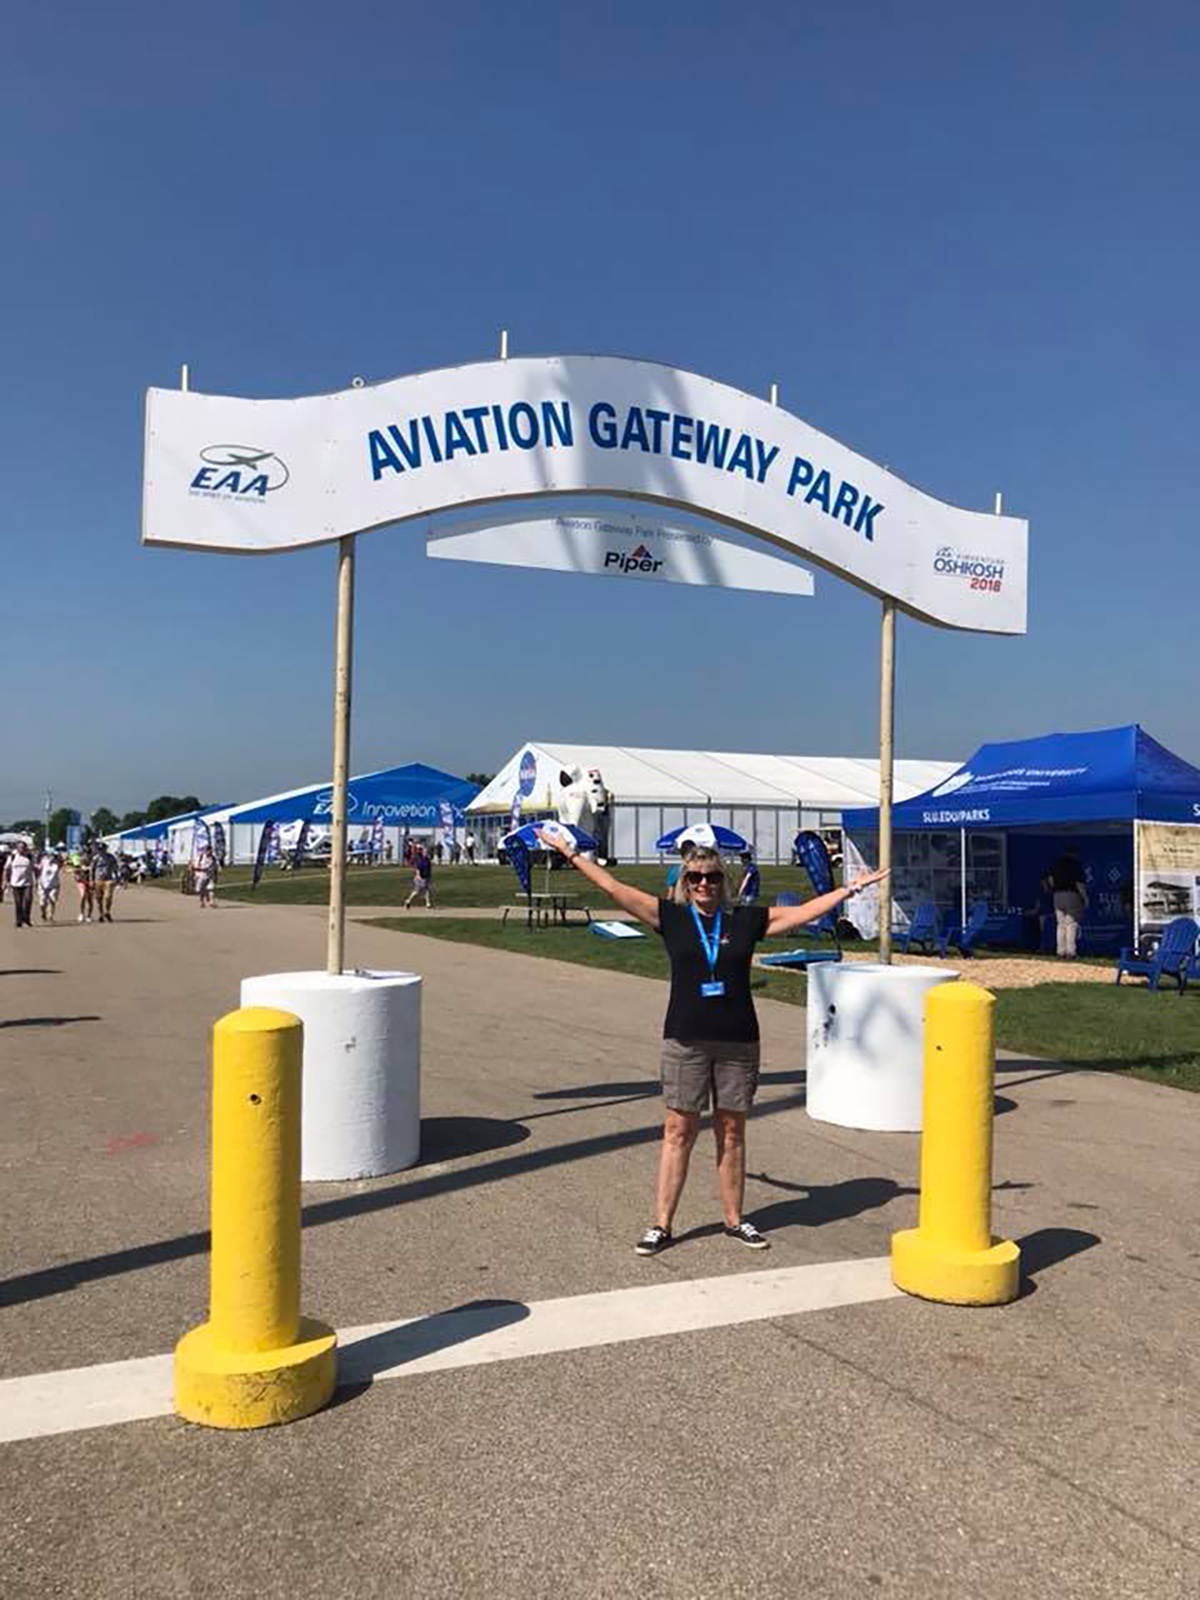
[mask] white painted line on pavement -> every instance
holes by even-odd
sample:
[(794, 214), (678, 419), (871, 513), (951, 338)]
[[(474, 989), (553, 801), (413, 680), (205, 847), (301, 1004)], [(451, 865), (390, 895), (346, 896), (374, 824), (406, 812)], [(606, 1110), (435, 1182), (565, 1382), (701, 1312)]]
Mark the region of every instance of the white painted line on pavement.
[[(343, 1386), (721, 1327), (896, 1297), (887, 1257), (781, 1268), (590, 1294), (531, 1303), (494, 1301), (424, 1317), (352, 1328), (339, 1333), (338, 1384)], [(67, 1433), (172, 1414), (172, 1356), (168, 1354), (0, 1381), (0, 1443)]]

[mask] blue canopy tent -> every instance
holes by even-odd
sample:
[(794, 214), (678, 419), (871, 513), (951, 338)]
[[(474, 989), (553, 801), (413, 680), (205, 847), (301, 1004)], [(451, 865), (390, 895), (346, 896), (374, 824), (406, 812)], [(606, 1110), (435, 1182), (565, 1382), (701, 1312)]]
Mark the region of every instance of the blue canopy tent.
[[(465, 824), (464, 809), (480, 791), (477, 785), (418, 762), (350, 778), (347, 789), (347, 829), (370, 826), (379, 820), (387, 829), (428, 830), (440, 826), (442, 802), (449, 803), (456, 827)], [(233, 810), (227, 820), (231, 826), (308, 821), (326, 826), (332, 822), (332, 787), (328, 783), (311, 786)], [(239, 849), (238, 859), (247, 853)]]
[[(894, 860), (892, 895), (905, 915), (923, 899), (959, 916), (968, 900), (986, 899), (997, 912), (988, 933), (1006, 942), (1029, 943), (1035, 936), (1040, 882), (1054, 859), (1068, 848), (1081, 860), (1089, 881), (1089, 908), (1083, 925), (1086, 949), (1115, 950), (1133, 931), (1135, 898), (1134, 824), (1139, 821), (1200, 823), (1200, 769), (1178, 757), (1135, 725), (983, 745), (958, 771), (929, 791), (893, 806)], [(879, 832), (877, 807), (843, 811), (843, 829), (865, 859), (872, 857), (870, 836)]]
[(213, 810), (224, 809), (219, 807), (206, 806), (197, 810), (190, 811), (123, 830), (112, 837), (120, 844), (138, 842), (155, 842), (166, 838), (172, 826), (205, 815)]

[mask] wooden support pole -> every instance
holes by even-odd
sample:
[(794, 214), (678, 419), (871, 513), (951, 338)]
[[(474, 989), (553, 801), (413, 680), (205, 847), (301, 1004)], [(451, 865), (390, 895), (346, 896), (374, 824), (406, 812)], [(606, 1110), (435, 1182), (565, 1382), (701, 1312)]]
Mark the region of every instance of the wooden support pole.
[[(895, 601), (885, 598), (882, 602), (881, 645), (879, 856), (880, 870), (889, 871), (892, 864), (892, 826), (895, 675)], [(892, 894), (890, 878), (885, 878), (879, 886), (879, 953), (881, 963), (890, 964), (892, 960), (891, 910)]]
[(339, 539), (335, 658), (332, 821), (327, 973), (340, 976), (344, 967), (346, 861), (347, 857), (347, 792), (352, 680), (354, 578), (355, 535), (349, 535)]

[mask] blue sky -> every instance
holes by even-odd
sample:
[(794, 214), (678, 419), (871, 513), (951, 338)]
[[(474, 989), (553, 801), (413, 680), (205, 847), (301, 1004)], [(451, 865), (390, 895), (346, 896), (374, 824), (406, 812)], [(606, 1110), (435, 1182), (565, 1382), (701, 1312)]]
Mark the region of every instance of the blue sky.
[[(995, 491), (1031, 524), (1030, 627), (1025, 639), (980, 638), (900, 621), (897, 727), (900, 754), (954, 759), (986, 740), (1134, 721), (1200, 762), (1196, 409), (1200, 22), (1185, 5), (692, 4), (685, 6), (405, 5), (16, 8), (7, 18), (0, 120), (6, 246), (0, 257), (3, 339), (0, 518), (7, 561), (4, 687), (26, 703), (0, 760), (0, 820), (38, 812), (48, 784), (62, 803), (127, 809), (162, 791), (237, 799), (320, 778), (329, 768), (334, 553), (329, 549), (251, 559), (140, 547), (141, 398), (191, 364), (194, 387), (235, 394), (292, 396), (493, 355), (503, 325), (513, 353), (597, 350), (663, 360), (762, 394), (776, 380), (787, 409), (947, 501), (989, 509)], [(427, 561), (414, 534), (395, 527), (360, 539), (353, 768), (422, 760), (459, 772), (494, 768), (525, 738), (863, 755), (878, 747), (878, 602), (821, 573), (813, 600), (658, 586), (619, 595), (602, 580)]]

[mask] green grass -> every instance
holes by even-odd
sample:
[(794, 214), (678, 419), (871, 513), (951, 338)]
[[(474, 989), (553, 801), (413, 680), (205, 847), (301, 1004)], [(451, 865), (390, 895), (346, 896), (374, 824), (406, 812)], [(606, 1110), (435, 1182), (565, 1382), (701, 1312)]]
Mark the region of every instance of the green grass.
[(1173, 985), (1151, 994), (1142, 983), (1121, 984), (1051, 983), (1024, 989), (997, 990), (996, 1021), (997, 1043), (1006, 1049), (1100, 1069), (1116, 1069), (1146, 1080), (1200, 1092), (1200, 990), (1192, 985), (1181, 997)]
[[(582, 925), (529, 930), (525, 923), (476, 920), (401, 918), (372, 918), (368, 925), (419, 935), (563, 961), (665, 981), (670, 971), (664, 946), (657, 936), (650, 934), (639, 940), (601, 939)], [(801, 972), (755, 970), (752, 981), (754, 992), (791, 1003), (803, 1004), (806, 984)], [(790, 942), (778, 941), (778, 948), (790, 948)]]
[[(997, 991), (996, 1041), (999, 1048), (1069, 1064), (1114, 1071), (1196, 1092), (1200, 1090), (1200, 988), (1192, 986), (1181, 998), (1173, 988), (1152, 995), (1141, 985), (1049, 984)], [(668, 977), (668, 963), (661, 941), (652, 935), (640, 941), (603, 940), (582, 927), (528, 930), (523, 923), (473, 920), (377, 918), (370, 924), (412, 934), (565, 961), (662, 980)], [(803, 973), (756, 969), (752, 982), (756, 994), (787, 1003), (803, 1004), (807, 992)], [(781, 949), (793, 941), (776, 941)]]
[[(271, 904), (311, 905), (328, 903), (330, 876), (326, 867), (307, 867), (296, 873), (268, 872), (255, 890), (251, 885), (251, 867), (229, 868), (222, 874), (218, 890), (219, 897)], [(517, 881), (510, 866), (448, 866), (434, 868), (433, 895), (435, 905), (443, 908), (494, 907), (516, 903)], [(412, 889), (411, 867), (355, 867), (346, 873), (347, 904), (352, 906), (401, 905)], [(762, 867), (763, 898), (769, 900), (787, 890), (805, 896), (811, 893), (806, 875), (801, 869), (784, 866)], [(555, 892), (570, 892), (591, 909), (609, 905), (608, 899), (573, 869), (564, 867), (549, 874)], [(659, 895), (665, 888), (665, 866), (621, 866), (616, 869), (623, 882)], [(533, 889), (540, 893), (546, 886), (545, 869), (537, 866), (533, 874)], [(152, 880), (178, 892), (178, 880)]]

